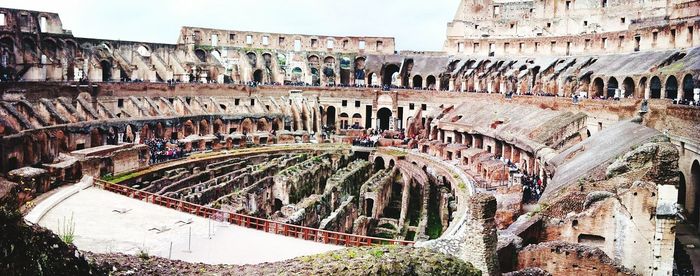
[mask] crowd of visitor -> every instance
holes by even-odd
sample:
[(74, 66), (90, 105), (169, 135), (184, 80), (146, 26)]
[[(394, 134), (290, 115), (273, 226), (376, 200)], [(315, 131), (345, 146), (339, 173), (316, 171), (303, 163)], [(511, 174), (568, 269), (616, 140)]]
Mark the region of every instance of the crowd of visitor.
[(683, 105), (694, 106), (700, 106), (700, 101), (692, 101), (687, 99), (683, 99), (679, 100), (678, 99), (674, 99), (673, 102), (673, 104)]
[(523, 203), (536, 203), (540, 198), (545, 189), (545, 187), (540, 177), (536, 175), (532, 176), (524, 174), (521, 179), (523, 187)]
[(168, 140), (157, 138), (145, 140), (144, 144), (149, 148), (150, 154), (150, 164), (155, 164), (181, 158), (185, 156), (185, 152), (176, 140), (166, 141)]

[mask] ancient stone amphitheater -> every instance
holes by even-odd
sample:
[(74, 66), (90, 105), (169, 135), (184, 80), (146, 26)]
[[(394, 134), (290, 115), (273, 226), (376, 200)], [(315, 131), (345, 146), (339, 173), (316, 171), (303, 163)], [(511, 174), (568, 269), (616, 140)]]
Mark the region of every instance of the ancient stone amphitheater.
[(59, 14), (0, 8), (0, 233), (1, 275), (102, 275), (237, 274), (392, 275), (693, 275), (700, 267), (700, 85), (700, 1), (484, 1), (462, 0), (441, 52), (396, 51), (394, 38), (284, 34), (183, 27), (175, 45), (77, 37), (63, 28)]

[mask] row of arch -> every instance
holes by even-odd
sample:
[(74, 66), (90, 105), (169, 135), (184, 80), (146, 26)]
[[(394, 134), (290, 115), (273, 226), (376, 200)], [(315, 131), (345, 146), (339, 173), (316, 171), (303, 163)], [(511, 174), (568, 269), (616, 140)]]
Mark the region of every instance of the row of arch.
[[(618, 95), (625, 97), (635, 96), (641, 98), (647, 96), (653, 99), (662, 99), (660, 98), (693, 100), (693, 91), (696, 85), (691, 74), (686, 74), (680, 82), (676, 76), (672, 75), (668, 76), (663, 83), (660, 77), (654, 75), (650, 80), (646, 77), (642, 77), (637, 84), (631, 77), (624, 78), (621, 85), (615, 77), (611, 77), (606, 81), (600, 77), (596, 77), (591, 85), (591, 91), (593, 96), (598, 97), (606, 97), (610, 98), (614, 97), (617, 89), (623, 90), (625, 95)], [(648, 84), (649, 95), (644, 95), (647, 88)]]

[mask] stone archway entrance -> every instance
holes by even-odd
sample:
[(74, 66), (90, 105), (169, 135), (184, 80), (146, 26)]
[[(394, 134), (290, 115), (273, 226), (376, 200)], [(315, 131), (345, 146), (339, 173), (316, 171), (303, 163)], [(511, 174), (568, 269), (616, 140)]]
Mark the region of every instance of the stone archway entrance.
[(390, 109), (386, 108), (382, 108), (378, 110), (377, 116), (379, 121), (378, 125), (378, 129), (381, 130), (389, 130), (390, 128), (390, 121), (392, 116), (392, 112)]

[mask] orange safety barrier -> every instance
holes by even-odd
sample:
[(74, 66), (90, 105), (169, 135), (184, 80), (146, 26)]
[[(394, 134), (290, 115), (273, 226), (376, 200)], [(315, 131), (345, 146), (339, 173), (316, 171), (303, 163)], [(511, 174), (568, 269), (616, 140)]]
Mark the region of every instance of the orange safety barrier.
[(230, 223), (230, 224), (274, 234), (327, 244), (352, 247), (392, 244), (409, 246), (415, 243), (412, 241), (394, 240), (329, 231), (278, 222), (246, 215), (222, 211), (183, 201), (139, 190), (129, 187), (101, 180), (95, 180), (96, 184), (105, 190), (136, 199), (205, 218), (213, 218)]

